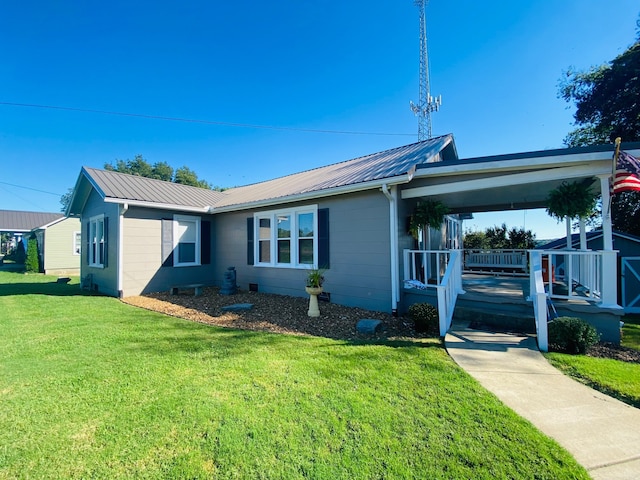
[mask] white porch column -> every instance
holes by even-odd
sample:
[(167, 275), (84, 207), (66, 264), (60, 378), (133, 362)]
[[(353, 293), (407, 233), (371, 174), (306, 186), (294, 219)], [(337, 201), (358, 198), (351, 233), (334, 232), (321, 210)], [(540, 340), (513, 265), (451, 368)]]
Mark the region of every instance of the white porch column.
[(612, 250), (606, 250), (601, 252), (602, 254), (602, 271), (601, 302), (600, 306), (608, 308), (619, 308), (617, 301), (617, 252)]
[(566, 218), (565, 216), (566, 226), (566, 234), (567, 250), (571, 250), (572, 248), (571, 226), (571, 219), (567, 216)]
[(613, 250), (612, 234), (611, 213), (610, 190), (609, 183), (610, 175), (599, 175), (601, 187), (602, 207), (602, 217), (603, 239), (603, 250), (608, 251)]
[(580, 218), (579, 221), (580, 243), (580, 250), (585, 251), (587, 250), (586, 229), (586, 222), (584, 218)]

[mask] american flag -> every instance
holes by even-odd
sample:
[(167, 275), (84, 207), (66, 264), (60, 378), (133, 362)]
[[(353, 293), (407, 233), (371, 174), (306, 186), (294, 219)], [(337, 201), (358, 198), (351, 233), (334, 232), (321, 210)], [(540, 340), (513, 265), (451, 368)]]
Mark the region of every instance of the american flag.
[(625, 191), (640, 191), (640, 160), (637, 158), (623, 151), (620, 151), (617, 159), (615, 175), (613, 185), (613, 194)]

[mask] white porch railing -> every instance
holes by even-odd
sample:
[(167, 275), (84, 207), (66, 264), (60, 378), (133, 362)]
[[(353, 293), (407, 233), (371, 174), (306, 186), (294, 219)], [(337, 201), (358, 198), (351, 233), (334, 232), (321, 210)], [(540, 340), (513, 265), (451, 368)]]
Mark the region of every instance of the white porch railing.
[(464, 249), (464, 270), (477, 269), (482, 269), (499, 272), (507, 270), (513, 273), (519, 273), (528, 274), (528, 265), (527, 250), (521, 249)]
[(435, 288), (437, 291), (440, 335), (444, 336), (450, 327), (458, 294), (465, 293), (462, 289), (462, 256), (460, 250), (404, 250), (404, 281), (416, 281), (425, 288)]
[[(607, 289), (606, 282), (618, 282), (615, 276), (605, 279), (605, 259), (608, 252), (598, 251), (555, 250), (538, 251), (541, 256), (542, 271), (543, 281), (551, 298), (564, 299), (579, 299), (598, 304), (603, 302), (603, 290)], [(613, 256), (615, 262), (615, 252), (611, 252)]]
[(547, 323), (548, 319), (547, 302), (547, 294), (545, 290), (543, 278), (542, 255), (541, 251), (531, 250), (530, 255), (531, 272), (530, 275), (530, 295), (529, 299), (533, 302), (536, 329), (538, 344), (538, 348), (542, 351), (548, 351), (548, 332)]

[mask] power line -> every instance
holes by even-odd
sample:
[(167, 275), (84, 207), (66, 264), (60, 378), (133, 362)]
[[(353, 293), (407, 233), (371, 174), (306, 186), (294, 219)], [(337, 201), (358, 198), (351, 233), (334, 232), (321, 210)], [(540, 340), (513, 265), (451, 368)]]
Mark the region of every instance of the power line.
[(366, 132), (316, 129), (265, 125), (227, 122), (164, 116), (145, 114), (121, 112), (81, 108), (48, 105), (7, 102), (0, 101), (0, 105), (19, 107), (59, 110), (87, 113), (91, 113), (149, 119), (203, 124), (244, 128), (265, 129), (306, 132), (311, 133), (337, 134), (354, 135), (389, 136), (414, 136), (414, 134), (402, 133)]
[(58, 196), (58, 197), (62, 195), (62, 194), (50, 192), (33, 188), (14, 184), (6, 182), (0, 181), (0, 184), (8, 185), (14, 187), (30, 190), (42, 193)]

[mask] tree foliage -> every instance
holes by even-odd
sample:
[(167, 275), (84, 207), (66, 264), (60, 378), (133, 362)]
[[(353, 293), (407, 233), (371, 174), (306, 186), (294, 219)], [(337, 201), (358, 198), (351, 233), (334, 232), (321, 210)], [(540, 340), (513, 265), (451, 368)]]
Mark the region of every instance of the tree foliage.
[[(574, 119), (576, 128), (567, 135), (564, 142), (569, 146), (584, 146), (613, 142), (617, 136), (625, 142), (640, 141), (640, 20), (636, 41), (628, 49), (611, 61), (585, 71), (569, 70), (560, 82), (560, 96), (569, 103), (574, 103), (576, 108)], [(611, 208), (613, 229), (640, 236), (640, 192), (623, 192), (613, 196)]]
[(560, 82), (560, 94), (565, 101), (574, 103), (576, 107), (574, 117), (576, 128), (566, 136), (565, 143), (569, 146), (583, 146), (613, 142), (617, 136), (626, 141), (635, 141), (640, 139), (640, 71), (640, 40), (636, 42), (612, 61), (585, 71), (576, 71), (572, 69), (566, 72), (566, 78)]
[(523, 228), (509, 228), (504, 223), (500, 226), (488, 227), (484, 232), (480, 231), (467, 231), (464, 236), (463, 243), (464, 247), (468, 249), (531, 249), (535, 247), (535, 234), (530, 230), (526, 230)]
[(27, 247), (25, 263), (25, 271), (32, 273), (36, 273), (40, 272), (39, 258), (38, 254), (37, 241), (35, 235), (32, 235), (27, 242)]

